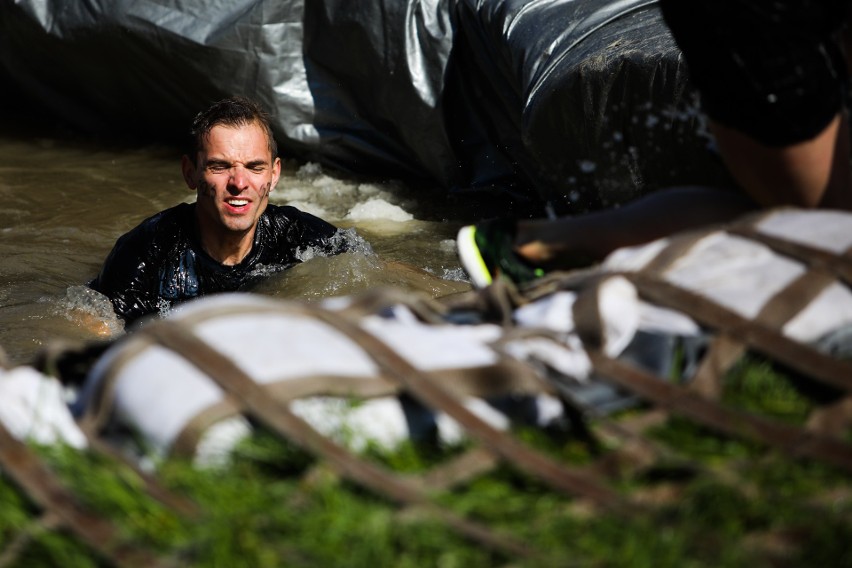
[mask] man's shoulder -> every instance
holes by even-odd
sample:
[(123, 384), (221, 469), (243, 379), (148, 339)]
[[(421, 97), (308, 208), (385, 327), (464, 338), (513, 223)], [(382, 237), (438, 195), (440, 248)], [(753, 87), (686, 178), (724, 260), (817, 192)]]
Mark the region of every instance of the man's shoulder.
[(268, 219), (274, 222), (277, 221), (303, 222), (303, 223), (332, 226), (332, 224), (317, 216), (289, 205), (280, 205), (268, 204), (264, 214)]
[(313, 241), (317, 239), (329, 238), (337, 232), (337, 227), (321, 218), (292, 206), (286, 205), (274, 205), (270, 204), (264, 213), (269, 229), (279, 236), (285, 236), (290, 239)]
[(144, 219), (135, 227), (123, 235), (122, 239), (152, 238), (153, 236), (163, 234), (165, 229), (172, 227), (177, 228), (183, 226), (192, 221), (192, 213), (193, 205), (188, 203), (182, 203), (154, 214)]
[(154, 214), (142, 221), (139, 226), (148, 225), (156, 226), (166, 223), (184, 224), (192, 219), (192, 212), (194, 208), (194, 204), (188, 203), (181, 203), (179, 204)]
[(271, 219), (287, 218), (288, 219), (299, 218), (307, 216), (312, 217), (309, 213), (304, 212), (294, 206), (286, 205), (277, 205), (269, 203), (264, 211), (264, 215), (266, 215)]
[(159, 212), (143, 220), (136, 226), (119, 237), (105, 263), (111, 265), (115, 264), (135, 266), (142, 260), (150, 260), (161, 257), (174, 247), (175, 243), (187, 241), (190, 231), (188, 223), (192, 222), (193, 217), (191, 204), (184, 203)]
[(335, 254), (343, 250), (334, 237), (339, 230), (336, 226), (314, 215), (292, 206), (270, 204), (262, 215), (255, 239), (259, 256), (263, 262), (271, 262), (268, 257), (272, 255), (278, 258), (286, 257), (287, 262), (292, 262), (297, 256), (297, 251), (312, 247), (319, 247), (327, 254)]

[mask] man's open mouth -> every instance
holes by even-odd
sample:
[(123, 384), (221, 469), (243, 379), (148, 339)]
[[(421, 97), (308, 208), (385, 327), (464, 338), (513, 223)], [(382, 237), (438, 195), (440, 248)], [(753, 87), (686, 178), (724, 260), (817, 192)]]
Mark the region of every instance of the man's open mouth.
[(225, 201), (227, 204), (233, 207), (243, 207), (247, 205), (248, 205), (249, 201), (245, 199), (230, 199)]

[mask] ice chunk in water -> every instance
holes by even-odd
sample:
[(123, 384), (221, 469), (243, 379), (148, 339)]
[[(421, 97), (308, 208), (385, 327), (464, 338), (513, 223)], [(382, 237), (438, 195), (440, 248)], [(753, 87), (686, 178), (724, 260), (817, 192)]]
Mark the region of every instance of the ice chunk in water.
[(412, 215), (399, 207), (379, 198), (372, 198), (365, 202), (357, 204), (350, 210), (346, 217), (347, 219), (355, 221), (385, 220), (401, 222), (414, 220)]

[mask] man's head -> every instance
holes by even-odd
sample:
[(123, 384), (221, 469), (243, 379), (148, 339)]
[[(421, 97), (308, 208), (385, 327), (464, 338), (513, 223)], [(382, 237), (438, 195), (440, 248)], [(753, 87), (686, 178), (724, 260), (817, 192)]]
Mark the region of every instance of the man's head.
[(258, 220), (268, 204), (268, 196), (277, 183), (280, 175), (280, 161), (276, 155), (276, 147), (265, 113), (254, 103), (244, 98), (234, 97), (216, 103), (196, 117), (192, 130), (194, 146), (182, 160), (182, 171), (187, 185), (197, 193), (196, 212), (202, 244), (207, 252), (217, 260), (226, 264), (236, 264), (249, 252)]
[(233, 96), (214, 103), (206, 109), (198, 113), (193, 120), (189, 134), (189, 139), (186, 153), (194, 163), (197, 158), (198, 152), (202, 149), (205, 139), (213, 128), (218, 125), (234, 127), (255, 123), (263, 129), (266, 135), (270, 153), (273, 160), (279, 156), (276, 142), (270, 126), (269, 115), (255, 102), (250, 99), (239, 96)]

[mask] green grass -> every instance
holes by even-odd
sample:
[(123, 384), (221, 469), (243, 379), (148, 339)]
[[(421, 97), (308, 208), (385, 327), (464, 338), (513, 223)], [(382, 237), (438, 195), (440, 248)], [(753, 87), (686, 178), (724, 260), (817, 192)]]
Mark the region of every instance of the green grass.
[[(334, 566), (453, 567), (503, 566), (680, 567), (852, 567), (852, 483), (848, 474), (815, 462), (792, 460), (759, 445), (721, 436), (683, 419), (672, 419), (652, 431), (651, 437), (671, 450), (678, 459), (613, 481), (613, 486), (639, 504), (632, 514), (595, 511), (506, 466), (434, 497), (441, 506), (525, 543), (539, 554), (526, 560), (493, 552), (458, 536), (440, 522), (417, 510), (406, 510), (338, 476), (304, 452), (270, 434), (260, 432), (239, 447), (231, 466), (217, 470), (198, 470), (178, 460), (162, 464), (156, 476), (167, 488), (196, 502), (201, 512), (197, 518), (182, 517), (147, 496), (136, 473), (107, 459), (63, 448), (39, 448), (40, 455), (68, 484), (86, 507), (111, 520), (126, 538), (145, 549), (176, 558), (179, 566), (220, 567)], [(39, 513), (10, 481), (0, 476), (0, 551), (17, 541), (18, 551), (8, 566), (102, 566), (106, 563), (66, 531), (37, 531)], [(734, 370), (728, 380), (725, 403), (800, 425), (812, 404), (769, 366), (751, 359)], [(417, 474), (459, 453), (463, 448), (416, 447), (410, 444), (390, 453), (370, 448), (368, 458), (403, 474)], [(590, 463), (595, 456), (575, 439), (528, 430), (517, 434), (526, 442), (575, 466)]]

